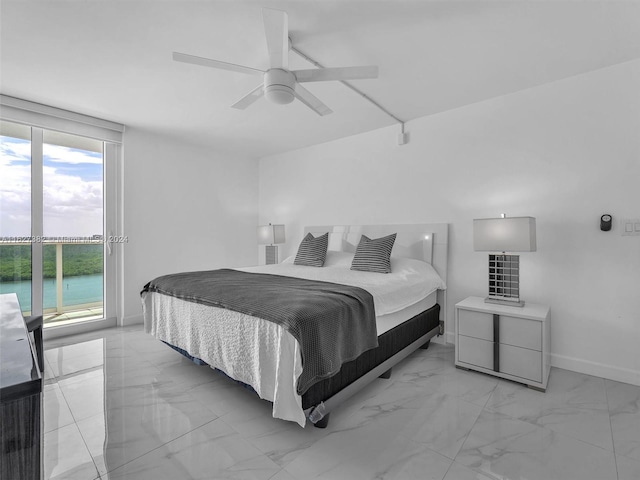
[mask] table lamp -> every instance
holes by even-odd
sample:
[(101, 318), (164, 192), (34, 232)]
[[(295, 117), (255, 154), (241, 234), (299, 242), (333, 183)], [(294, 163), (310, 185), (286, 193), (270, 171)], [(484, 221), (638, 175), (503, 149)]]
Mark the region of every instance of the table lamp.
[(285, 243), (285, 226), (281, 224), (277, 225), (268, 224), (266, 225), (259, 226), (257, 231), (258, 235), (258, 243), (262, 245), (266, 245), (265, 250), (265, 256), (266, 264), (278, 264), (278, 249), (277, 244)]
[(489, 294), (485, 299), (485, 303), (492, 303), (523, 307), (525, 302), (520, 299), (519, 284), (519, 255), (507, 254), (507, 252), (531, 252), (536, 251), (536, 223), (534, 217), (507, 217), (504, 213), (501, 218), (473, 219), (474, 251), (502, 252), (489, 254)]

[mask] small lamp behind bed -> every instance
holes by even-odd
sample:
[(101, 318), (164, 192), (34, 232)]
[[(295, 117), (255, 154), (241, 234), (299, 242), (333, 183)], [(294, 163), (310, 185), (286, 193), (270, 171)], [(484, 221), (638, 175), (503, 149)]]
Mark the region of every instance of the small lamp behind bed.
[(507, 218), (504, 213), (501, 218), (474, 219), (474, 251), (502, 252), (501, 254), (489, 253), (489, 295), (485, 298), (485, 302), (524, 307), (524, 301), (520, 300), (519, 287), (519, 255), (512, 255), (505, 252), (536, 252), (536, 228), (535, 217), (513, 217)]
[(259, 244), (266, 245), (265, 250), (265, 259), (267, 265), (278, 263), (278, 249), (277, 244), (285, 243), (285, 226), (281, 224), (274, 225), (271, 224), (259, 226), (257, 231)]

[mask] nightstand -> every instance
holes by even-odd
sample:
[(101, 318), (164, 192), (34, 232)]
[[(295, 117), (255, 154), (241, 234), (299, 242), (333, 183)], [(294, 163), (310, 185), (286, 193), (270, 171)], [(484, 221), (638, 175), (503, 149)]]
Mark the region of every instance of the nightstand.
[(485, 303), (482, 297), (469, 297), (455, 305), (455, 365), (461, 368), (474, 370), (525, 384), (534, 389), (545, 391), (550, 368), (549, 356), (550, 342), (550, 310), (548, 306), (536, 304), (526, 304), (522, 307), (516, 307)]

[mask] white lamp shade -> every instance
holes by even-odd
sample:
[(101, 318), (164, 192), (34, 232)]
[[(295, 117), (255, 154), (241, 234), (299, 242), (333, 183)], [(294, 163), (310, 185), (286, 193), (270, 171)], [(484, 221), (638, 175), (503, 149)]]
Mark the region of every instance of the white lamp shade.
[(272, 225), (271, 224), (267, 225), (259, 226), (257, 230), (258, 236), (258, 244), (280, 244), (285, 243), (285, 226), (280, 224), (281, 225)]
[(534, 217), (509, 217), (505, 218), (474, 219), (474, 251), (507, 252), (531, 252), (536, 251), (536, 225)]

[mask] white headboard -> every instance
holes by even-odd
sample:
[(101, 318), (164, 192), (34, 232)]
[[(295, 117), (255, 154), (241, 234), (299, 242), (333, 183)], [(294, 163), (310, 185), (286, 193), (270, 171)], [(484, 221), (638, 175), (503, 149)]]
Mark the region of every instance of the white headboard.
[(303, 234), (311, 233), (316, 236), (329, 232), (329, 250), (354, 252), (363, 234), (371, 238), (377, 238), (395, 233), (397, 234), (392, 252), (393, 256), (405, 257), (419, 259), (431, 263), (443, 280), (447, 282), (448, 238), (448, 223), (438, 224), (357, 225), (341, 226), (306, 226)]
[[(397, 234), (392, 252), (393, 256), (413, 258), (423, 260), (431, 264), (443, 280), (447, 283), (448, 259), (448, 223), (437, 223), (435, 224), (355, 225), (306, 226), (303, 234), (311, 233), (316, 236), (329, 232), (329, 250), (354, 252), (363, 234), (371, 238), (377, 238), (395, 233)], [(441, 307), (440, 320), (446, 319), (446, 291), (438, 291), (438, 302)]]

